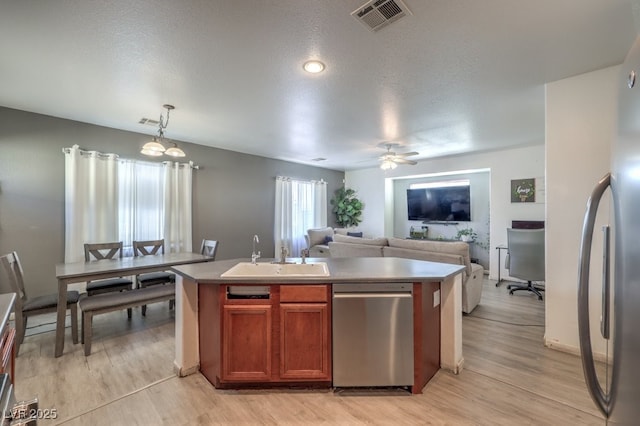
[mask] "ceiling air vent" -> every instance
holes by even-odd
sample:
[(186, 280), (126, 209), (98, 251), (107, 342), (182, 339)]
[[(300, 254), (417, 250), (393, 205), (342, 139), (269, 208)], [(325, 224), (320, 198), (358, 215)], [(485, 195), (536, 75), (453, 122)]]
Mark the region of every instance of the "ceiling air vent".
[(158, 120), (154, 120), (149, 118), (144, 118), (144, 117), (140, 119), (138, 123), (141, 124), (157, 127), (155, 126), (158, 126), (159, 122)]
[(411, 15), (410, 11), (404, 3), (400, 0), (371, 0), (350, 14), (372, 31), (377, 31), (389, 24), (396, 21), (404, 16)]

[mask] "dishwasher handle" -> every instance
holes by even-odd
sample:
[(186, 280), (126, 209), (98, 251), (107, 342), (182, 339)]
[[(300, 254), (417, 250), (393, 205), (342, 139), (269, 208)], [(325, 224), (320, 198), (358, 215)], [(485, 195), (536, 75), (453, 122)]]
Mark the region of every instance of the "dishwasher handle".
[(369, 298), (411, 298), (413, 293), (407, 292), (371, 292), (373, 293), (359, 292), (350, 293), (344, 292), (346, 293), (334, 293), (333, 298), (336, 299)]

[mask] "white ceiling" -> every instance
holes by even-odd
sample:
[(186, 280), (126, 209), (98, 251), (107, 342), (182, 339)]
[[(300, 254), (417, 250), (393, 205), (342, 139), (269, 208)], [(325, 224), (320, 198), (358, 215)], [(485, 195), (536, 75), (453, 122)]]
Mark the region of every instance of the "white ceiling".
[[(544, 143), (544, 83), (621, 63), (635, 36), (630, 0), (404, 0), (412, 14), (374, 33), (350, 16), (365, 0), (77, 0), (36, 1), (0, 0), (0, 105), (115, 128), (154, 135), (158, 128), (137, 124), (142, 116), (158, 120), (164, 103), (175, 104), (165, 136), (182, 141), (341, 170), (375, 166), (384, 140), (403, 144), (397, 151), (419, 151), (418, 159), (512, 146)], [(323, 60), (327, 70), (318, 76), (302, 71), (302, 63), (312, 57)], [(328, 159), (322, 162), (310, 161), (318, 156)]]

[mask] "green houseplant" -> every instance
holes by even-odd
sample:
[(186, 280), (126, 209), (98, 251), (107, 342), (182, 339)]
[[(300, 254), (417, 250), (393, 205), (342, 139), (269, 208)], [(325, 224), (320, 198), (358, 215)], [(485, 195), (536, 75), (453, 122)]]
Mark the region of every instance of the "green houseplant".
[(356, 192), (355, 190), (342, 187), (336, 190), (334, 196), (329, 202), (333, 206), (332, 211), (336, 216), (336, 221), (339, 226), (345, 227), (356, 226), (362, 221), (361, 216), (364, 205), (356, 196)]
[(456, 239), (467, 242), (471, 241), (475, 241), (477, 237), (477, 233), (472, 229), (474, 228), (465, 228), (463, 229), (459, 229), (456, 235)]

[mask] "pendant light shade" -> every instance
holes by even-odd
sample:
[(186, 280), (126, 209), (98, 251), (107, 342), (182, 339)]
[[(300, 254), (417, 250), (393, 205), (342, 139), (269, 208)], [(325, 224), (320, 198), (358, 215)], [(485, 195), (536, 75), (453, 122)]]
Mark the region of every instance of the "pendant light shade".
[(185, 157), (186, 155), (184, 151), (178, 147), (176, 143), (172, 142), (173, 146), (167, 149), (163, 146), (164, 138), (164, 131), (168, 125), (169, 119), (169, 112), (176, 108), (172, 105), (166, 104), (162, 106), (167, 110), (166, 121), (165, 121), (161, 113), (159, 123), (158, 136), (154, 137), (152, 141), (146, 143), (142, 148), (140, 152), (145, 155), (157, 157), (165, 154), (174, 157)]
[(152, 141), (146, 143), (143, 147), (141, 153), (151, 156), (160, 156), (166, 151), (163, 145), (156, 140), (155, 136)]
[(165, 155), (169, 155), (175, 157), (185, 157), (186, 154), (185, 154), (183, 150), (176, 146), (178, 145), (174, 143), (174, 146), (173, 146), (169, 148), (165, 151), (164, 152)]

